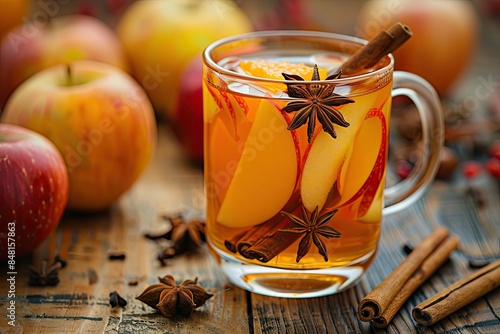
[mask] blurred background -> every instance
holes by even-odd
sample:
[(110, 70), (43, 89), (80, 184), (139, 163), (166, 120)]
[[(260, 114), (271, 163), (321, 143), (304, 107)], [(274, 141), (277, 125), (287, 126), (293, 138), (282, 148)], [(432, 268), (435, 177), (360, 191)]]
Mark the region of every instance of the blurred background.
[[(500, 119), (500, 0), (194, 0), (0, 0), (0, 30), (2, 34), (0, 106), (4, 106), (9, 96), (20, 83), (41, 69), (57, 63), (88, 57), (112, 63), (109, 39), (95, 37), (94, 50), (86, 52), (92, 47), (77, 45), (92, 44), (92, 32), (102, 37), (104, 33), (97, 29), (77, 30), (69, 37), (62, 32), (71, 30), (68, 23), (56, 25), (57, 17), (72, 15), (82, 15), (95, 18), (109, 28), (124, 49), (126, 59), (116, 65), (132, 75), (144, 89), (152, 101), (158, 121), (174, 126), (177, 137), (190, 157), (197, 162), (202, 160), (201, 112), (200, 73), (199, 55), (207, 44), (226, 35), (253, 30), (286, 29), (302, 29), (326, 31), (358, 36), (369, 39), (376, 33), (398, 21), (405, 23), (414, 31), (414, 37), (395, 53), (396, 69), (413, 72), (427, 79), (436, 89), (443, 102), (447, 125), (447, 146), (451, 148), (456, 141), (466, 145), (471, 160), (478, 151), (487, 150), (498, 138)], [(397, 108), (411, 108), (405, 100), (395, 101), (395, 126), (400, 128), (408, 141), (408, 148), (396, 154), (394, 160), (406, 160), (403, 170), (411, 168), (411, 152), (419, 135), (418, 117), (407, 113), (398, 119)], [(458, 164), (456, 150), (452, 150), (448, 169), (440, 175), (449, 178)], [(36, 34), (52, 27), (58, 33)], [(43, 40), (53, 39), (56, 34), (63, 42), (52, 41), (44, 44)]]

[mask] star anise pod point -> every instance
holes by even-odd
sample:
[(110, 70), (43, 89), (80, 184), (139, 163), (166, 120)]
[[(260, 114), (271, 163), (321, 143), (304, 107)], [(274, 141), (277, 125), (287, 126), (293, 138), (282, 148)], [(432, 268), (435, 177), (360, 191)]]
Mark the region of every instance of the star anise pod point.
[[(344, 127), (348, 127), (350, 125), (339, 110), (335, 108), (342, 105), (356, 102), (344, 96), (334, 93), (335, 84), (331, 83), (300, 83), (305, 81), (301, 76), (292, 74), (282, 73), (283, 76), (287, 81), (296, 81), (292, 83), (286, 83), (288, 95), (301, 100), (289, 102), (283, 109), (286, 113), (296, 112), (291, 122), (288, 127), (289, 130), (294, 130), (307, 123), (308, 125), (308, 142), (310, 143), (315, 132), (316, 120), (318, 120), (322, 126), (323, 130), (336, 139), (337, 135), (334, 129), (334, 124)], [(320, 77), (317, 65), (315, 64), (313, 70), (311, 81), (319, 81)], [(340, 78), (341, 74), (339, 70), (325, 79), (326, 81)]]
[(323, 257), (326, 263), (328, 260), (328, 254), (326, 246), (321, 237), (329, 239), (332, 238), (338, 238), (342, 235), (340, 232), (331, 227), (326, 225), (333, 217), (337, 213), (338, 209), (327, 212), (318, 218), (319, 212), (318, 207), (316, 207), (309, 217), (306, 207), (302, 205), (302, 219), (290, 213), (282, 211), (281, 214), (285, 216), (299, 226), (286, 229), (281, 229), (280, 231), (284, 232), (304, 234), (299, 243), (296, 260), (297, 264), (305, 255), (307, 255), (311, 247), (311, 241), (317, 247), (318, 251)]

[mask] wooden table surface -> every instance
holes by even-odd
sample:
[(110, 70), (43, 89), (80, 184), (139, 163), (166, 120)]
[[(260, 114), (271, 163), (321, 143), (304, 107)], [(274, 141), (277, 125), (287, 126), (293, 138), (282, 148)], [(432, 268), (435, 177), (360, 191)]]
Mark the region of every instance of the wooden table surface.
[[(462, 192), (459, 185), (451, 187), (447, 182), (437, 181), (426, 198), (403, 213), (387, 217), (384, 222), (379, 252), (373, 264), (357, 286), (340, 294), (310, 299), (283, 299), (267, 297), (247, 292), (229, 284), (215, 265), (204, 245), (200, 250), (169, 260), (163, 268), (155, 258), (160, 246), (142, 235), (146, 232), (164, 229), (168, 224), (160, 216), (164, 213), (190, 212), (195, 215), (203, 215), (203, 186), (201, 169), (192, 166), (185, 158), (170, 130), (162, 125), (159, 130), (159, 143), (156, 157), (143, 177), (108, 212), (97, 215), (66, 215), (55, 233), (30, 257), (16, 260), (16, 327), (8, 326), (6, 319), (8, 299), (3, 293), (9, 289), (5, 279), (0, 280), (0, 331), (11, 333), (229, 333), (365, 333), (381, 332), (367, 323), (360, 322), (356, 315), (357, 303), (394, 269), (405, 257), (402, 247), (403, 243), (414, 245), (439, 225), (444, 225), (463, 240), (460, 248), (442, 268), (414, 293), (410, 300), (405, 304), (387, 329), (388, 333), (500, 333), (500, 288), (431, 327), (423, 327), (416, 324), (411, 317), (411, 310), (418, 303), (471, 272), (468, 262), (470, 258), (500, 257), (499, 211), (498, 206), (490, 204), (487, 210), (478, 210)], [(158, 276), (173, 275), (178, 281), (198, 277), (199, 283), (214, 295), (189, 318), (171, 319), (162, 316), (149, 307), (135, 299), (147, 285), (155, 283)], [(60, 270), (60, 284), (54, 287), (28, 287), (28, 264), (38, 264), (44, 258), (52, 259), (58, 253), (69, 262), (67, 267)], [(129, 302), (125, 309), (112, 309), (109, 305), (109, 292), (115, 290)], [(124, 250), (127, 258), (122, 261), (110, 261), (107, 256), (109, 250)], [(487, 195), (489, 203), (499, 203), (499, 191), (497, 183)], [(135, 287), (127, 284), (133, 279), (140, 281)], [(2, 266), (2, 272), (8, 271), (6, 266)]]

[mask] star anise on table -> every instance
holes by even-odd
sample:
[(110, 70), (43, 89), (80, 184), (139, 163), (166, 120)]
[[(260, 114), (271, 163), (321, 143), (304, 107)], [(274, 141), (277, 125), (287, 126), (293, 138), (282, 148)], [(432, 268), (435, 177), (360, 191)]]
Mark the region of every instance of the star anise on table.
[(332, 218), (337, 213), (338, 209), (327, 212), (318, 218), (318, 208), (317, 206), (310, 216), (304, 206), (302, 206), (302, 219), (296, 216), (287, 212), (282, 211), (281, 214), (287, 217), (299, 226), (286, 229), (281, 229), (282, 232), (305, 234), (300, 241), (296, 259), (297, 263), (308, 253), (311, 247), (311, 240), (317, 248), (319, 252), (323, 257), (325, 261), (328, 261), (328, 255), (326, 246), (321, 237), (324, 237), (328, 239), (333, 238), (338, 238), (342, 235), (340, 232), (331, 227), (326, 225)]
[(165, 260), (172, 258), (175, 256), (183, 253), (199, 246), (204, 242), (206, 242), (205, 229), (205, 224), (202, 220), (195, 218), (188, 220), (179, 215), (180, 216), (171, 216), (163, 215), (162, 218), (169, 221), (171, 226), (167, 231), (163, 231), (159, 233), (146, 233), (145, 237), (152, 240), (164, 239), (172, 241), (172, 244), (160, 251), (157, 257), (161, 264), (163, 265)]
[[(283, 109), (286, 113), (297, 112), (288, 127), (290, 131), (298, 128), (308, 122), (308, 142), (310, 143), (314, 134), (316, 123), (316, 119), (321, 123), (323, 130), (329, 134), (335, 139), (337, 136), (333, 126), (335, 124), (344, 127), (348, 127), (349, 123), (344, 118), (341, 112), (335, 107), (354, 102), (353, 100), (333, 92), (335, 85), (331, 83), (313, 84), (299, 83), (305, 81), (301, 76), (293, 74), (282, 73), (283, 77), (287, 80), (297, 81), (298, 83), (286, 83), (288, 96), (301, 99), (300, 101), (293, 101), (288, 103)], [(311, 81), (320, 81), (318, 66), (315, 64), (313, 70)], [(324, 80), (331, 80), (340, 78), (341, 74), (340, 69), (328, 77)]]
[(40, 266), (40, 270), (32, 266), (29, 267), (30, 271), (30, 275), (28, 285), (33, 286), (56, 286), (59, 282), (58, 271), (63, 267), (61, 262), (56, 260), (53, 264), (48, 267), (47, 260), (43, 260)]
[(143, 291), (141, 295), (136, 298), (142, 302), (160, 311), (165, 317), (172, 317), (178, 315), (188, 316), (192, 314), (193, 310), (203, 305), (213, 295), (206, 292), (197, 282), (197, 278), (194, 280), (185, 280), (182, 284), (178, 285), (172, 275), (167, 275), (159, 279), (160, 283), (151, 285)]
[(206, 241), (205, 234), (205, 224), (202, 220), (196, 219), (186, 220), (181, 217), (168, 217), (172, 225), (170, 239), (175, 242), (179, 241), (184, 243), (193, 244), (197, 246)]

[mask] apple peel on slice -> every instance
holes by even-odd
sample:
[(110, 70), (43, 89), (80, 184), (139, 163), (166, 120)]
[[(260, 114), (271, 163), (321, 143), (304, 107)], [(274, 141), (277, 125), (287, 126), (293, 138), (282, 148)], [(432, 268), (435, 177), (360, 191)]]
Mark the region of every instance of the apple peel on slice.
[(217, 114), (224, 123), (229, 133), (237, 140), (248, 133), (250, 123), (246, 116), (249, 110), (248, 106), (243, 98), (237, 97), (221, 90), (217, 90), (206, 84), (204, 86), (207, 93), (213, 98), (204, 98), (204, 117), (207, 122), (211, 122)]
[(232, 228), (239, 228), (253, 226), (266, 221), (278, 213), (288, 201), (294, 190), (297, 178), (299, 160), (292, 132), (287, 129), (286, 121), (279, 110), (273, 104), (263, 99), (258, 110), (243, 149), (242, 155), (220, 208), (217, 218), (219, 223)]
[[(343, 167), (337, 182), (340, 195), (343, 200), (337, 205), (350, 205), (362, 196), (361, 202), (358, 211), (358, 217), (362, 217), (367, 213), (375, 198), (382, 179), (385, 173), (385, 164), (387, 149), (387, 124), (383, 111), (377, 108), (373, 108), (369, 112), (362, 128), (359, 133), (353, 146), (352, 154)], [(376, 151), (376, 155), (372, 154)]]
[(386, 131), (385, 118), (382, 112), (379, 113), (374, 111), (379, 109), (372, 109), (367, 115), (363, 124), (353, 143), (352, 147), (349, 152), (339, 174), (337, 181), (337, 185), (338, 191), (341, 196), (341, 201), (336, 205), (342, 205), (352, 198), (363, 186), (370, 175), (377, 162), (387, 136)]

